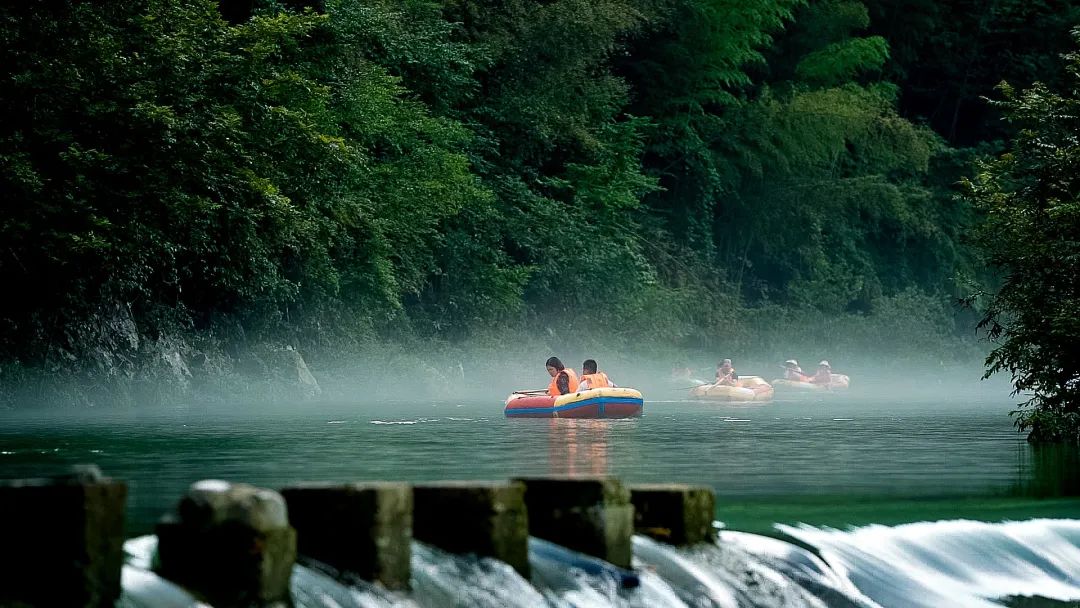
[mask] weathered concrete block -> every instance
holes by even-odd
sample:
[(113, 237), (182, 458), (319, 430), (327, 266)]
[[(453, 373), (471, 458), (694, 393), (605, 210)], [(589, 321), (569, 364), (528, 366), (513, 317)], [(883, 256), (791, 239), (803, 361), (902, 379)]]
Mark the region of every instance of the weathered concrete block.
[(689, 545), (713, 540), (716, 536), (712, 525), (715, 513), (715, 495), (710, 488), (677, 484), (636, 484), (630, 486), (631, 498), (634, 508), (635, 529), (639, 532), (664, 542), (676, 545)]
[(409, 589), (413, 508), (413, 490), (407, 483), (375, 482), (342, 484), (305, 484), (284, 488), (281, 493), (287, 504), (290, 523), (297, 530), (299, 553), (370, 581), (376, 581), (389, 589)]
[(79, 607), (112, 606), (120, 595), (124, 535), (123, 526), (127, 487), (125, 483), (102, 477), (96, 466), (82, 466), (70, 475), (55, 478), (0, 481), (0, 606)]
[(526, 487), (525, 499), (529, 514), (529, 531), (531, 535), (604, 560), (623, 568), (631, 567), (632, 549), (632, 537), (634, 530), (634, 508), (630, 501), (630, 493), (617, 479), (605, 478), (521, 478)]
[(219, 608), (231, 606), (264, 606), (291, 603), (289, 582), (296, 555), (296, 533), (288, 524), (285, 501), (276, 492), (247, 485), (210, 480), (194, 484), (178, 506), (178, 518), (165, 519), (157, 526), (159, 574), (186, 587)]
[(442, 482), (415, 485), (413, 530), (415, 538), (450, 552), (496, 558), (509, 564), (525, 577), (529, 577), (528, 548), (529, 522), (524, 499), (525, 488), (522, 484), (510, 482)]

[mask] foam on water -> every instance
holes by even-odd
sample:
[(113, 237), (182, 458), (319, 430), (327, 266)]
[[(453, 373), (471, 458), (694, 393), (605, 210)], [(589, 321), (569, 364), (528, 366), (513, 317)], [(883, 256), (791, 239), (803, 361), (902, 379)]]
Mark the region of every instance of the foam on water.
[(880, 605), (934, 608), (945, 605), (977, 608), (1002, 605), (998, 600), (1012, 596), (1038, 596), (1060, 601), (1080, 601), (1080, 521), (1035, 519), (1021, 522), (987, 523), (963, 520), (914, 523), (892, 527), (872, 525), (846, 531), (806, 526), (778, 526), (779, 530), (816, 548), (834, 571)]
[(412, 569), (414, 596), (419, 603), (425, 606), (496, 608), (507, 606), (517, 606), (528, 608), (545, 606), (545, 600), (541, 593), (507, 564), (498, 560), (456, 556), (415, 541), (412, 546)]
[(334, 571), (320, 564), (316, 566), (296, 565), (291, 580), (294, 604), (298, 608), (419, 608), (420, 604), (401, 594), (390, 592), (376, 585), (352, 578), (347, 584), (327, 572)]

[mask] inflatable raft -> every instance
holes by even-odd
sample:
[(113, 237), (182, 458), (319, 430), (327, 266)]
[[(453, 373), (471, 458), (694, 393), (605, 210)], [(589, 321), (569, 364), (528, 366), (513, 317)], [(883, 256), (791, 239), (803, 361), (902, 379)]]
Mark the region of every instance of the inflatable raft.
[(627, 388), (599, 388), (553, 397), (547, 395), (511, 394), (506, 401), (504, 412), (507, 417), (556, 418), (624, 418), (641, 416), (643, 408), (643, 398), (639, 391)]
[(774, 391), (771, 385), (758, 376), (739, 377), (736, 386), (710, 384), (694, 387), (690, 392), (690, 397), (697, 399), (738, 402), (759, 401), (768, 401), (772, 399)]
[(849, 388), (850, 379), (847, 375), (841, 374), (831, 374), (831, 381), (828, 385), (815, 383), (782, 379), (777, 379), (772, 382), (773, 386), (783, 391), (800, 392), (823, 392), (831, 390), (841, 390)]

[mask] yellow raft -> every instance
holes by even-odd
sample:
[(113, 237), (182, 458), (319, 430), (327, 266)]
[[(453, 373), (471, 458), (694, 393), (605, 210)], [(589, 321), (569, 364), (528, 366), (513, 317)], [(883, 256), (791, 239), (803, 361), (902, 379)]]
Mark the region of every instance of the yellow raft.
[(739, 377), (736, 386), (726, 385), (708, 384), (695, 387), (690, 391), (690, 398), (734, 402), (767, 401), (772, 399), (774, 391), (772, 386), (762, 378), (757, 376)]

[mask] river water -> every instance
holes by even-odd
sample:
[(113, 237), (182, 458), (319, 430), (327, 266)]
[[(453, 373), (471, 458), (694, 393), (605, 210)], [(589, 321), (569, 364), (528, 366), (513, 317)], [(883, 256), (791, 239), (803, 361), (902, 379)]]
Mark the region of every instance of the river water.
[[(1032, 449), (1016, 432), (1008, 413), (1014, 406), (1002, 396), (853, 396), (781, 399), (768, 404), (732, 405), (659, 399), (647, 401), (643, 418), (613, 421), (505, 419), (498, 401), (300, 403), (288, 408), (263, 408), (253, 403), (213, 409), (204, 407), (0, 414), (0, 477), (23, 477), (54, 473), (73, 463), (96, 462), (107, 475), (130, 481), (128, 533), (145, 535), (194, 480), (218, 478), (276, 488), (295, 481), (501, 479), (522, 475), (613, 475), (629, 482), (679, 482), (708, 485), (717, 491), (717, 519), (728, 529), (754, 533), (740, 537), (770, 541), (761, 534), (784, 539), (832, 556), (829, 566), (857, 573), (870, 567), (856, 555), (869, 545), (904, 546), (913, 542), (903, 535), (957, 535), (956, 521), (987, 522), (992, 528), (964, 528), (964, 542), (944, 548), (970, 558), (981, 537), (993, 548), (1007, 521), (1048, 521), (1046, 527), (1067, 526), (1069, 550), (1080, 553), (1080, 536), (1072, 526), (1079, 514), (1076, 452)], [(905, 605), (903, 585), (874, 599), (881, 605)], [(1020, 566), (1011, 558), (993, 567), (1006, 573)], [(1063, 576), (1080, 590), (1080, 572), (1074, 570)]]

